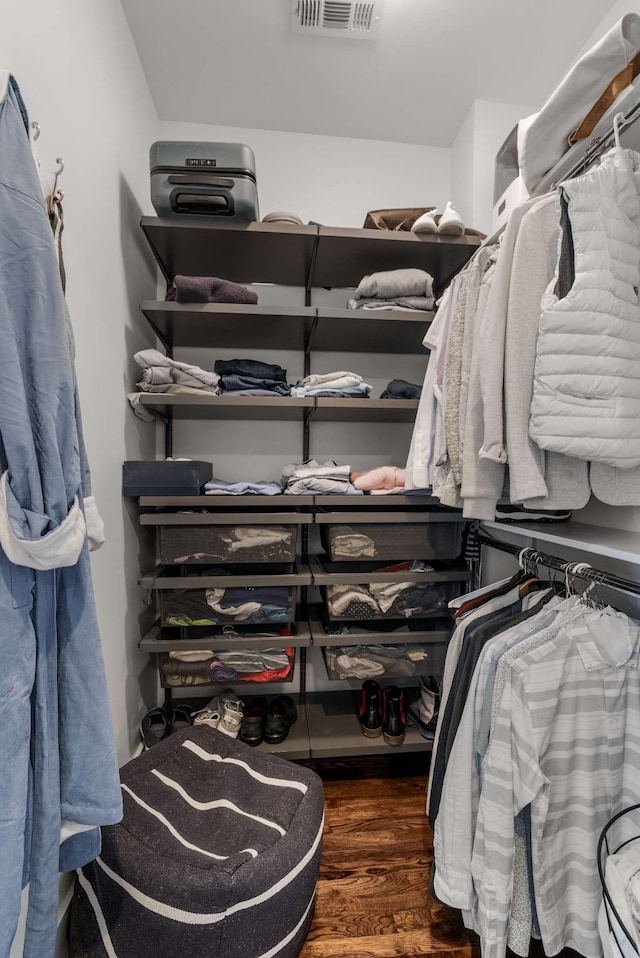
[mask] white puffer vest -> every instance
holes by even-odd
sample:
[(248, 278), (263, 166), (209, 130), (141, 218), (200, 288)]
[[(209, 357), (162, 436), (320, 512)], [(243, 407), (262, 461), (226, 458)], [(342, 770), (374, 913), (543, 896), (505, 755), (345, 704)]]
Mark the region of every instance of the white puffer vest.
[(575, 277), (570, 293), (560, 301), (555, 293), (558, 271), (542, 302), (529, 433), (539, 448), (621, 468), (640, 466), (640, 306), (637, 294), (640, 283), (640, 201), (638, 193), (640, 154), (618, 148), (607, 153), (599, 167), (563, 185), (573, 237)]

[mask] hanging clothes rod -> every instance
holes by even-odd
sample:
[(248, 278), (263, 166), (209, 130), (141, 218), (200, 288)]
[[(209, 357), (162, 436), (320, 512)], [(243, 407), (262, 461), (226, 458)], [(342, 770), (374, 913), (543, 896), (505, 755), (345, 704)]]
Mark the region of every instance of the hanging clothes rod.
[[(553, 183), (551, 189), (554, 189), (564, 181), (572, 178), (584, 172), (600, 156), (613, 145), (615, 138), (614, 122), (612, 118), (611, 129), (592, 141), (580, 159), (566, 172), (562, 174), (561, 178)], [(618, 132), (621, 133), (636, 122), (640, 117), (640, 99), (625, 113), (623, 113), (622, 118), (618, 123)]]
[(515, 545), (498, 540), (484, 533), (479, 534), (479, 544), (519, 557), (522, 553), (536, 564), (613, 589), (633, 595), (640, 596), (640, 583), (625, 579), (610, 573), (598, 570), (584, 563), (576, 562), (568, 562), (564, 559), (541, 552), (534, 548), (522, 548)]

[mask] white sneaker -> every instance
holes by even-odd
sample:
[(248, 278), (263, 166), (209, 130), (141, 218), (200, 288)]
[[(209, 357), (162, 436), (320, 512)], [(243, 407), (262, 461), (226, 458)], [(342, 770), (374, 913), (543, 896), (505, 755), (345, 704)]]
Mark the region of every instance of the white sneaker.
[(434, 209), (421, 215), (415, 222), (411, 228), (411, 232), (418, 233), (436, 234), (438, 230), (435, 220), (435, 216), (438, 210)]
[(439, 234), (456, 235), (462, 235), (465, 231), (465, 225), (460, 215), (453, 207), (450, 201), (446, 205), (445, 209), (439, 221), (437, 229)]
[[(209, 707), (212, 703), (208, 706), (195, 713), (193, 725), (201, 725), (206, 724), (213, 728), (218, 728), (221, 717), (220, 710), (216, 707), (213, 708)], [(217, 698), (211, 701), (213, 702), (217, 702)]]
[(220, 721), (217, 727), (220, 732), (232, 738), (237, 738), (240, 730), (244, 713), (244, 704), (237, 694), (230, 687), (222, 691), (219, 697)]

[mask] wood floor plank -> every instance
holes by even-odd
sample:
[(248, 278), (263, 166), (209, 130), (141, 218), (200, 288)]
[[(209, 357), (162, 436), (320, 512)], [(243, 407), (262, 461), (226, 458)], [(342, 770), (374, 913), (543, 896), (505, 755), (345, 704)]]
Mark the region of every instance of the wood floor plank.
[(432, 835), (425, 818), (425, 779), (420, 775), (403, 779), (395, 778), (325, 782), (326, 820), (323, 853), (313, 923), (299, 958), (411, 958), (422, 955), (438, 958), (472, 958), (475, 950), (458, 914), (434, 901), (428, 894), (429, 875), (433, 857)]

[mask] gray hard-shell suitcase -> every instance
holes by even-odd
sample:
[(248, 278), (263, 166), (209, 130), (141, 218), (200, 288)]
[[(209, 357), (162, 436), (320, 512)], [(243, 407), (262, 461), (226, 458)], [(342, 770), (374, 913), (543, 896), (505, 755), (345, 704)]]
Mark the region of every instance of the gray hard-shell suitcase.
[(150, 148), (151, 199), (157, 214), (162, 217), (202, 216), (219, 218), (232, 222), (251, 222), (259, 219), (255, 164), (255, 158), (251, 149), (244, 144), (230, 143), (174, 141), (157, 141)]

